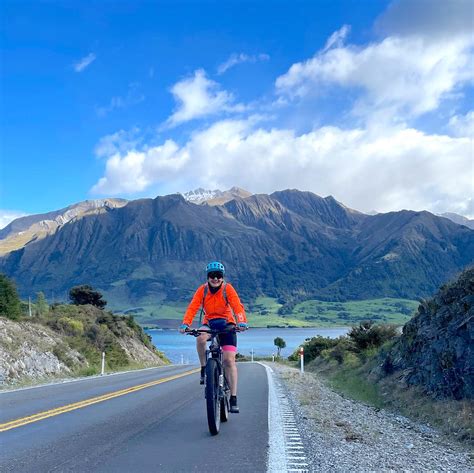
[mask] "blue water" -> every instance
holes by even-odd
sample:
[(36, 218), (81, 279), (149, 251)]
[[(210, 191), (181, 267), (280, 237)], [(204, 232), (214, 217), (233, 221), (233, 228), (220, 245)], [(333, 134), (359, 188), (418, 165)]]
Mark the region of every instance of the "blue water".
[[(308, 338), (320, 335), (331, 338), (336, 338), (347, 333), (348, 328), (257, 328), (238, 334), (238, 352), (243, 355), (250, 355), (252, 348), (255, 356), (271, 356), (277, 350), (274, 344), (274, 338), (279, 337), (284, 339), (286, 343), (286, 347), (281, 352), (282, 357), (287, 357)], [(195, 338), (188, 335), (183, 335), (175, 330), (146, 330), (156, 347), (161, 351), (174, 363), (189, 363), (193, 364), (198, 362), (195, 346)]]

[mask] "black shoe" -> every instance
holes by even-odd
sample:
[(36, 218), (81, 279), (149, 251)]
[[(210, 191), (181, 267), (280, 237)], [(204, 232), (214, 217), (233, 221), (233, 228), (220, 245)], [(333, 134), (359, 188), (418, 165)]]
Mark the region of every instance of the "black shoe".
[(200, 385), (204, 385), (205, 383), (205, 367), (201, 367), (200, 380)]
[(237, 404), (237, 397), (235, 396), (231, 396), (230, 401), (230, 412), (233, 413), (239, 413), (239, 408)]

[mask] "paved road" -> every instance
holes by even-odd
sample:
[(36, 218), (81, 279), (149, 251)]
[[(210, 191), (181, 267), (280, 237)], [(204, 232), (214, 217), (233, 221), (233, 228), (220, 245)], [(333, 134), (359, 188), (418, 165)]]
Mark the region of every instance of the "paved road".
[[(268, 389), (265, 369), (259, 364), (241, 363), (239, 367), (239, 402), (242, 413), (232, 415), (228, 423), (222, 424), (220, 434), (212, 437), (208, 432), (203, 389), (199, 386), (197, 372), (134, 391), (134, 387), (157, 382), (189, 371), (190, 367), (176, 366), (160, 368), (0, 394), (0, 424), (49, 410), (51, 416), (41, 420), (22, 425), (0, 433), (0, 471), (5, 472), (168, 472), (204, 471), (209, 472), (265, 472), (268, 446)], [(128, 393), (57, 415), (53, 409), (97, 397), (128, 388)]]

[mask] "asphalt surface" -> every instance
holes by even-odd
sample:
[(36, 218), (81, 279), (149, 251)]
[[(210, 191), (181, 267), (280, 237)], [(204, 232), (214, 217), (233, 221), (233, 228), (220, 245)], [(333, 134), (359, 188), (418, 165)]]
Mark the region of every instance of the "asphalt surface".
[[(240, 414), (231, 414), (229, 422), (221, 424), (220, 434), (211, 437), (208, 430), (203, 387), (199, 385), (197, 373), (185, 376), (11, 429), (0, 433), (0, 472), (187, 472), (191, 471), (222, 472), (265, 472), (268, 448), (268, 388), (265, 370), (260, 364), (239, 363), (239, 396)], [(193, 366), (173, 366), (10, 392), (0, 393), (0, 424), (56, 408), (189, 371)]]

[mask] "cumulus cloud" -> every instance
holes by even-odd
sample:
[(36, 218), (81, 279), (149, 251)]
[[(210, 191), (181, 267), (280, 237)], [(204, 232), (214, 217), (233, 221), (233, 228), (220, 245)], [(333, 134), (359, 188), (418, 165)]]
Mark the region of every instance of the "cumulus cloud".
[(77, 72), (81, 72), (84, 70), (95, 61), (96, 57), (95, 53), (91, 53), (81, 59), (76, 63), (73, 66), (75, 71)]
[(218, 83), (207, 78), (205, 71), (201, 69), (195, 71), (193, 76), (185, 79), (177, 83), (171, 88), (171, 92), (178, 104), (177, 110), (168, 118), (166, 125), (172, 127), (194, 119), (226, 112), (239, 112), (246, 108), (242, 105), (234, 104), (234, 99), (233, 95), (221, 89)]
[(271, 58), (267, 54), (249, 55), (242, 53), (238, 54), (234, 53), (223, 63), (219, 65), (217, 71), (218, 75), (221, 75), (231, 68), (239, 64), (248, 62), (249, 63), (255, 63), (261, 61), (267, 61)]
[(170, 181), (190, 182), (194, 187), (227, 188), (235, 185), (257, 192), (270, 193), (276, 189), (295, 188), (312, 191), (320, 195), (333, 195), (347, 205), (366, 212), (375, 208), (380, 211), (391, 211), (403, 208), (461, 212), (467, 208), (472, 183), (470, 174), (471, 144), (469, 139), (437, 135), (428, 135), (411, 128), (395, 127), (382, 133), (361, 129), (342, 130), (336, 127), (322, 127), (298, 136), (293, 130), (258, 128), (248, 120), (223, 120), (196, 134), (182, 148), (170, 140), (157, 147), (114, 155), (109, 158), (105, 175), (92, 190), (98, 193), (122, 193), (142, 191), (153, 184), (163, 184)]
[(3, 229), (5, 227), (14, 220), (16, 219), (28, 215), (25, 213), (20, 211), (10, 210), (0, 209), (0, 229)]
[(472, 33), (472, 11), (467, 0), (436, 2), (422, 0), (394, 2), (377, 23), (377, 29), (386, 35), (380, 39), (365, 45), (345, 44), (349, 30), (346, 25), (331, 36), (325, 47), (307, 60), (293, 64), (288, 71), (276, 79), (277, 95), (292, 99), (301, 99), (326, 93), (333, 88), (344, 88), (354, 94), (353, 113), (363, 117), (369, 117), (375, 114), (397, 121), (409, 120), (436, 109), (445, 98), (451, 98), (474, 80), (472, 73), (474, 37)]
[(124, 108), (135, 105), (144, 101), (146, 96), (140, 91), (140, 87), (141, 87), (139, 83), (130, 83), (127, 92), (125, 96), (116, 96), (112, 97), (108, 105), (99, 107), (96, 108), (96, 112), (99, 117), (103, 117), (114, 110)]

